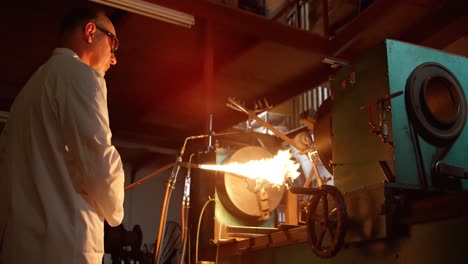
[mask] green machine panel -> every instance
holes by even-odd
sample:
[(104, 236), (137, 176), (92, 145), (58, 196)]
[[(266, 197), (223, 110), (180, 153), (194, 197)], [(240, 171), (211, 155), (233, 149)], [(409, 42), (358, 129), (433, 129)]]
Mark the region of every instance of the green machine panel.
[[(386, 178), (381, 170), (379, 162), (385, 161), (393, 172), (394, 158), (392, 144), (384, 144), (378, 136), (372, 133), (372, 129), (369, 125), (369, 114), (367, 110), (362, 108), (382, 97), (386, 96), (389, 92), (385, 47), (381, 46), (369, 52), (359, 60), (340, 69), (331, 81), (332, 97), (332, 142), (333, 172), (336, 187), (343, 192), (354, 191), (366, 186), (384, 182)], [(378, 120), (378, 114), (374, 108), (372, 119)]]
[[(390, 94), (401, 90), (405, 91), (405, 98), (401, 96), (392, 100), (393, 134), (395, 145), (395, 164), (398, 183), (418, 185), (426, 183), (428, 188), (438, 187), (443, 188), (451, 186), (437, 186), (431, 169), (436, 161), (443, 161), (449, 165), (466, 169), (468, 165), (468, 157), (465, 153), (468, 146), (468, 131), (465, 126), (466, 118), (466, 101), (465, 96), (468, 90), (468, 60), (462, 57), (430, 49), (395, 41), (388, 40), (386, 46), (389, 74)], [(415, 96), (425, 96), (424, 100), (430, 101), (431, 89), (439, 89), (443, 92), (434, 92), (434, 101), (439, 103), (448, 111), (447, 115), (457, 116), (460, 121), (458, 125), (460, 129), (459, 134), (444, 142), (439, 143), (437, 137), (443, 138), (450, 135), (450, 126), (447, 131), (435, 132), (433, 138), (423, 135), (429, 130), (437, 129), (437, 125), (419, 128), (421, 132), (417, 132), (417, 120), (410, 121), (408, 117), (408, 96), (416, 89), (421, 89), (420, 93), (416, 92)], [(435, 65), (433, 72), (418, 74), (425, 65)], [(412, 78), (420, 78), (421, 86), (411, 83)], [(461, 184), (466, 190), (468, 181), (464, 180)], [(435, 83), (434, 88), (430, 88), (432, 83), (439, 79), (440, 84)], [(444, 100), (444, 94), (454, 98)], [(425, 104), (421, 103), (415, 107), (423, 108)], [(444, 74), (449, 72), (451, 77)], [(457, 95), (457, 90), (462, 93)], [(418, 161), (418, 155), (418, 151), (420, 156)]]
[(370, 51), (358, 60), (341, 68), (331, 81), (332, 95), (332, 133), (333, 171), (336, 186), (342, 191), (347, 192), (380, 182), (393, 182), (400, 186), (411, 188), (431, 190), (459, 190), (468, 188), (465, 171), (468, 166), (468, 156), (464, 152), (468, 147), (468, 131), (465, 126), (467, 109), (466, 104), (466, 93), (468, 89), (468, 59), (451, 54), (394, 40), (386, 40), (383, 44)]

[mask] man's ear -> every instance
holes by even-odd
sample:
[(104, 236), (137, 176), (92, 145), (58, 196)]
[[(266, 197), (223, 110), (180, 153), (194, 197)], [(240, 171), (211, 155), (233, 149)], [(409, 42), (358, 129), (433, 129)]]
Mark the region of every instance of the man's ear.
[(87, 43), (92, 43), (93, 37), (96, 30), (96, 26), (93, 22), (89, 22), (85, 25), (84, 30), (84, 37)]

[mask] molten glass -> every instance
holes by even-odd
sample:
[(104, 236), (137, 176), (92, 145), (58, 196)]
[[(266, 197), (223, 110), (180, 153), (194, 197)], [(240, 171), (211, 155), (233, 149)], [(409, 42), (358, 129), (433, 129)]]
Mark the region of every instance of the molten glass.
[(289, 150), (280, 150), (277, 155), (272, 158), (257, 160), (253, 160), (243, 163), (236, 162), (220, 165), (199, 164), (199, 168), (207, 170), (210, 170), (226, 172), (246, 177), (251, 179), (264, 180), (277, 185), (282, 185), (287, 178), (291, 178), (293, 180), (301, 174), (297, 171), (300, 165), (300, 164), (291, 159), (292, 157)]

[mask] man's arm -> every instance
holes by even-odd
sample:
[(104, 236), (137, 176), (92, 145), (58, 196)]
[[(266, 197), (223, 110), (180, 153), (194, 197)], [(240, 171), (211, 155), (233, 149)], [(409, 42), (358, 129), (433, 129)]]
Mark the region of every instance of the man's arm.
[(119, 153), (111, 143), (111, 134), (108, 117), (106, 89), (104, 81), (90, 70), (89, 74), (82, 76), (71, 81), (63, 108), (62, 125), (65, 144), (65, 154), (69, 167), (69, 171), (76, 188), (82, 195), (93, 200), (96, 211), (101, 214), (112, 227), (118, 225), (122, 222), (123, 216), (124, 186), (124, 173)]

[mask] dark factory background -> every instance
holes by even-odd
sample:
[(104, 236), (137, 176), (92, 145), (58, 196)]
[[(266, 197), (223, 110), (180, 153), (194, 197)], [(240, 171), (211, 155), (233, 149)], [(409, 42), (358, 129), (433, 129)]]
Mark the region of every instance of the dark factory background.
[[(468, 62), (468, 2), (464, 0), (326, 0), (322, 1), (308, 0), (147, 0), (152, 3), (193, 15), (196, 24), (185, 27), (109, 6), (120, 42), (117, 54), (118, 64), (107, 72), (108, 100), (113, 142), (123, 159), (127, 186), (153, 174), (176, 160), (187, 138), (201, 136), (190, 141), (186, 151), (198, 152), (212, 148), (239, 148), (253, 144), (280, 147), (286, 142), (259, 122), (248, 124), (249, 116), (228, 106), (228, 98), (237, 98), (247, 109), (267, 111), (252, 111), (279, 131), (293, 139), (299, 131), (311, 131), (309, 119), (314, 120), (322, 102), (333, 95), (333, 107), (329, 110), (334, 119), (331, 133), (334, 141), (327, 151), (333, 152), (334, 183), (341, 192), (348, 193), (367, 186), (370, 190), (378, 180), (371, 177), (374, 168), (362, 166), (350, 173), (351, 168), (337, 163), (359, 156), (366, 160), (380, 154), (382, 160), (393, 159), (395, 164), (380, 166), (391, 170), (385, 182), (418, 185), (421, 179), (413, 179), (406, 174), (417, 173), (422, 168), (406, 171), (409, 152), (393, 152), (391, 144), (411, 145), (402, 134), (389, 132), (393, 141), (389, 143), (377, 135), (373, 135), (366, 121), (368, 110), (359, 109), (360, 105), (394, 94), (404, 109), (405, 95), (395, 95), (402, 89), (396, 88), (400, 76), (408, 76), (414, 68), (411, 63), (427, 57), (449, 68), (456, 65), (463, 92), (468, 91)], [(84, 0), (63, 0), (35, 1), (27, 0), (5, 3), (2, 8), (1, 22), (2, 48), (0, 107), (2, 125), (7, 121), (9, 108), (15, 97), (33, 72), (53, 51), (59, 18), (70, 8), (92, 3)], [(128, 242), (125, 247), (137, 244), (143, 254), (150, 255), (154, 251), (167, 184), (172, 170), (168, 167), (125, 193), (125, 215), (123, 226), (112, 235)], [(256, 256), (252, 247), (246, 251), (227, 243), (226, 249), (211, 250), (208, 242), (200, 244), (206, 252), (199, 257), (214, 260), (214, 254), (226, 257), (222, 263), (250, 263), (249, 258), (259, 263), (283, 263), (289, 258), (277, 256), (299, 254), (290, 261), (315, 258), (304, 238), (293, 233), (291, 241), (265, 246), (282, 248), (275, 253), (268, 251)], [(170, 203), (166, 224), (167, 234), (180, 234), (184, 179), (188, 168), (181, 168)], [(423, 259), (429, 263), (443, 263), (433, 259), (412, 257), (401, 243), (400, 255), (408, 254), (406, 259), (378, 253), (363, 253), (357, 258), (365, 263), (420, 263)], [(321, 263), (354, 263), (344, 257), (355, 255), (346, 248), (346, 244), (368, 240), (347, 234), (343, 253), (335, 252)], [(452, 213), (443, 212), (432, 218), (438, 220), (446, 213), (447, 219), (457, 219), (468, 214), (467, 210), (456, 204)], [(389, 220), (385, 219), (386, 230), (375, 229), (371, 237), (383, 241), (391, 235)], [(237, 131), (247, 131), (251, 124), (254, 135), (213, 138), (207, 136)], [(461, 132), (459, 141), (451, 148), (463, 157), (463, 148), (468, 146), (465, 132)], [(366, 123), (361, 134), (343, 133), (360, 120)], [(388, 190), (396, 190), (386, 185), (376, 191), (378, 199), (388, 199)], [(392, 111), (391, 126), (404, 128), (404, 121)], [(199, 189), (191, 194), (205, 202), (210, 191)], [(199, 213), (190, 211), (191, 229), (196, 229)], [(465, 191), (468, 186), (465, 181), (456, 192), (462, 193), (460, 201), (467, 201)], [(454, 158), (453, 162), (466, 169), (468, 165), (465, 158)], [(351, 219), (355, 209), (351, 203), (347, 205)], [(428, 190), (438, 187), (427, 181), (424, 186)], [(377, 81), (379, 73), (386, 73), (385, 81)], [(202, 179), (193, 183), (210, 185), (209, 180)], [(261, 227), (275, 227), (276, 223), (261, 223)], [(464, 255), (454, 249), (447, 249), (450, 254)], [(201, 209), (201, 202), (194, 201), (194, 208)], [(127, 258), (132, 259), (132, 250), (126, 250)], [(431, 146), (422, 146), (423, 151), (432, 151)], [(104, 263), (111, 263), (109, 251)], [(281, 206), (289, 206), (281, 196)], [(242, 257), (233, 258), (229, 250)], [(281, 213), (273, 213), (276, 222)], [(468, 236), (466, 227), (460, 234)], [(422, 137), (428, 142), (427, 136), (423, 130)], [(437, 52), (446, 52), (447, 58)], [(410, 214), (411, 221), (418, 217)], [(291, 248), (296, 244), (304, 248)], [(461, 226), (468, 224), (466, 218)]]

